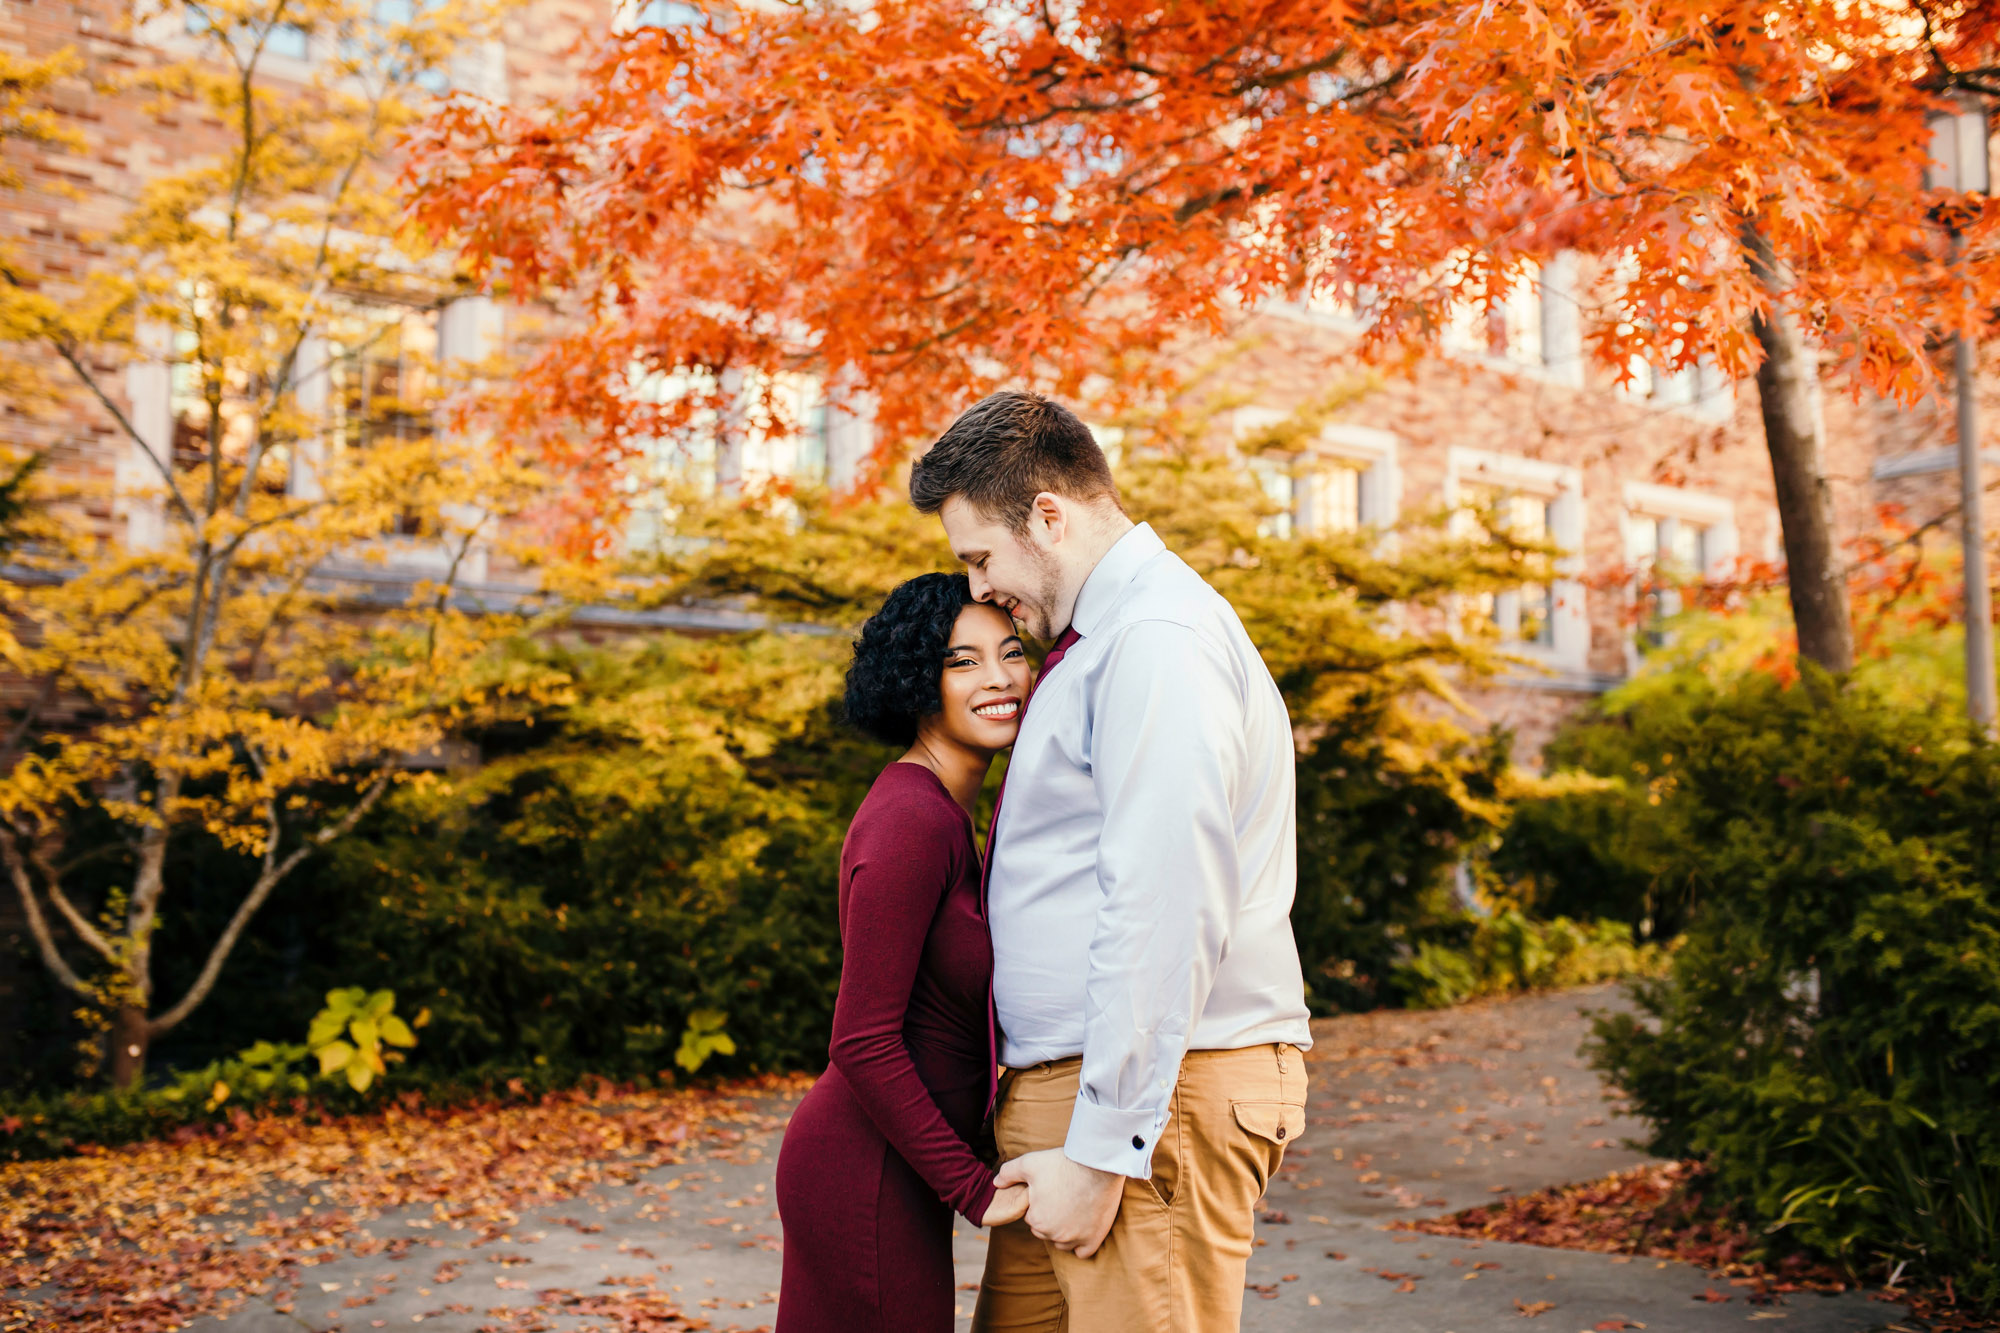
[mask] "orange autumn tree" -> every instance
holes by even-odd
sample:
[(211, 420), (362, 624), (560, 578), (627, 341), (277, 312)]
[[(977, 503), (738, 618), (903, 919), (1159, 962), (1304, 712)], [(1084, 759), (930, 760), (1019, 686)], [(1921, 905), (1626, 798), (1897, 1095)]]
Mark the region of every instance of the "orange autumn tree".
[[(874, 405), (889, 448), (915, 440), (964, 402), (1002, 383), (1035, 382), (1113, 413), (1156, 388), (1157, 353), (1180, 334), (1220, 329), (1256, 301), (1308, 292), (1345, 301), (1367, 321), (1374, 354), (1414, 355), (1462, 308), (1500, 300), (1537, 262), (1565, 249), (1602, 257), (1581, 312), (1588, 348), (1623, 375), (1638, 357), (1669, 370), (1704, 362), (1759, 381), (1803, 654), (1839, 670), (1852, 659), (1852, 634), (1820, 462), (1821, 363), (1855, 384), (1914, 398), (1936, 386), (1932, 344), (1941, 330), (1982, 331), (2000, 294), (1995, 210), (1924, 190), (1925, 118), (1952, 94), (2000, 90), (2000, 10), (1931, 0), (1621, 0), (1617, 3), (1328, 0), (929, 0), (741, 6), (718, 0), (687, 27), (642, 27), (597, 49), (571, 92), (543, 106), (458, 102), (416, 141), (411, 180), (418, 219), (459, 239), (483, 278), (519, 299), (555, 299), (580, 317), (514, 385), (509, 427), (614, 494), (620, 463), (674, 432), (739, 428), (756, 385), (797, 370)], [(1958, 208), (1963, 256), (1950, 264), (1933, 209)]]

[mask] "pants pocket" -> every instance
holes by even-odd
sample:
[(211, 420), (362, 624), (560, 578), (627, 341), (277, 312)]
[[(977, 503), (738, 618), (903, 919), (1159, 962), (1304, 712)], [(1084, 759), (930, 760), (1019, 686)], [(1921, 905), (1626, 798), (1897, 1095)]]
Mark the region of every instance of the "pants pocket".
[(1253, 1161), (1258, 1161), (1257, 1181), (1260, 1194), (1281, 1162), (1285, 1147), (1303, 1133), (1306, 1125), (1304, 1104), (1274, 1100), (1243, 1100), (1231, 1102), (1232, 1114), (1240, 1131), (1249, 1138)]

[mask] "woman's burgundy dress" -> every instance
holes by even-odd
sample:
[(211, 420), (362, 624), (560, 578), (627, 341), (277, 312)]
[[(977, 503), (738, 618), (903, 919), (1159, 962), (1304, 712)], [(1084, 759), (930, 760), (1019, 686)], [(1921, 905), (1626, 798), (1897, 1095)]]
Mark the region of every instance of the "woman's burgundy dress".
[(839, 911), (844, 957), (828, 1070), (799, 1105), (784, 1136), (775, 1179), (784, 1229), (784, 1259), (776, 1333), (942, 1333), (953, 1326), (952, 1212), (981, 1219), (994, 1195), (993, 1173), (970, 1148), (988, 1112), (995, 1069), (989, 1013), (992, 954), (980, 900), (981, 869), (970, 819), (928, 767), (897, 761), (880, 774), (849, 827), (842, 854)]

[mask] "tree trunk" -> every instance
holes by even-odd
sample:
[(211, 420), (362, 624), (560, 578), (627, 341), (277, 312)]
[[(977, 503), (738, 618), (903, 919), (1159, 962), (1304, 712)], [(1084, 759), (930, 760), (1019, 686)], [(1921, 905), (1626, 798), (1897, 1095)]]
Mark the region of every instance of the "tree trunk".
[(113, 1086), (121, 1090), (136, 1087), (143, 1078), (150, 1033), (148, 1018), (143, 1008), (126, 1004), (116, 1011), (108, 1038), (110, 1042), (109, 1078)]
[(1794, 280), (1756, 224), (1745, 222), (1742, 235), (1754, 271), (1772, 297), (1769, 311), (1753, 319), (1753, 328), (1764, 353), (1757, 380), (1786, 558), (1788, 588), (1800, 655), (1837, 674), (1851, 670), (1855, 658), (1847, 580), (1834, 539), (1831, 490), (1823, 468), (1824, 427), (1817, 359), (1789, 293)]

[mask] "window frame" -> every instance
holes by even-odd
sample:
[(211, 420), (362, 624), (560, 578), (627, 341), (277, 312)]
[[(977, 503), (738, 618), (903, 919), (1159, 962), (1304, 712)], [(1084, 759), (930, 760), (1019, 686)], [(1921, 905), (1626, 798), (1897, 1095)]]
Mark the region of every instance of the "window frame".
[[(1583, 475), (1579, 467), (1462, 446), (1452, 446), (1447, 453), (1444, 489), (1446, 505), (1455, 509), (1462, 505), (1465, 491), (1476, 485), (1504, 492), (1540, 497), (1547, 505), (1548, 539), (1565, 553), (1556, 560), (1556, 576), (1548, 585), (1548, 637), (1546, 643), (1509, 637), (1509, 646), (1523, 656), (1558, 670), (1582, 673), (1587, 670), (1590, 636), (1586, 590), (1581, 576), (1585, 529)], [(1519, 635), (1519, 592), (1498, 593), (1496, 620)]]
[[(1703, 530), (1699, 566), (1693, 573), (1705, 582), (1712, 579), (1738, 558), (1740, 541), (1733, 500), (1713, 493), (1649, 483), (1627, 482), (1622, 487), (1619, 535), (1621, 561), (1629, 561), (1634, 525), (1640, 522), (1697, 526)], [(1637, 668), (1642, 639), (1649, 633), (1649, 625), (1680, 610), (1677, 592), (1651, 621), (1639, 621), (1625, 638), (1628, 671)], [(1640, 573), (1635, 567), (1626, 578), (1627, 606), (1636, 608), (1640, 595)]]

